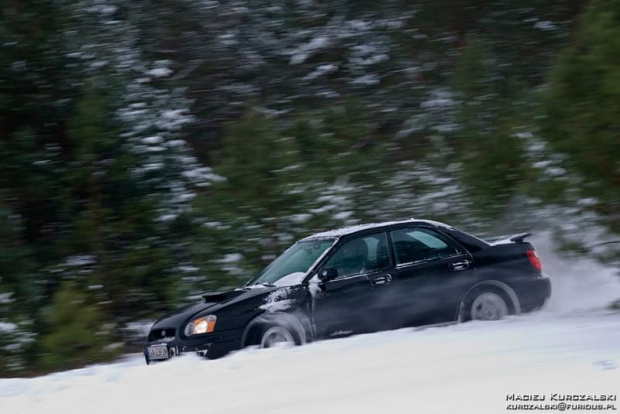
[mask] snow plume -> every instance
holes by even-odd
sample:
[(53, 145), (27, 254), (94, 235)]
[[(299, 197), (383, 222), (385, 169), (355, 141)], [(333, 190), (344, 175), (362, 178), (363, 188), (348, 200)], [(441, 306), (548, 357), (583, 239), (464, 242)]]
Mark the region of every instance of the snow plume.
[(543, 265), (543, 271), (550, 276), (552, 283), (552, 296), (547, 308), (549, 312), (577, 312), (607, 307), (612, 301), (620, 299), (620, 270), (604, 266), (592, 258), (575, 256), (574, 254), (560, 253), (548, 232), (543, 232), (529, 239), (532, 243), (541, 257)]

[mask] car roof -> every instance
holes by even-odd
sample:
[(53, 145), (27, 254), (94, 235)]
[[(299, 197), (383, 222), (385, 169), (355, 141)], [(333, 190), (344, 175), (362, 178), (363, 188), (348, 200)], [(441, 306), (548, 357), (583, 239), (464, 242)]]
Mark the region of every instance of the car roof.
[(407, 220), (376, 223), (360, 224), (314, 234), (303, 239), (300, 241), (331, 238), (338, 238), (349, 235), (368, 230), (376, 229), (378, 230), (387, 227), (403, 224), (428, 224), (437, 227), (441, 227), (454, 230), (452, 226), (447, 225), (443, 223), (430, 220), (424, 220), (411, 218)]

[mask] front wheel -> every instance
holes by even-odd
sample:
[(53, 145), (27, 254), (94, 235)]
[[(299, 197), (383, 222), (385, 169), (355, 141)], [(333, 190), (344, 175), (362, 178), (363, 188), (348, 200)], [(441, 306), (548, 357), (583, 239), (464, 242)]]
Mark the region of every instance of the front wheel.
[(471, 307), (470, 314), (472, 320), (498, 320), (504, 318), (509, 312), (507, 304), (502, 297), (495, 293), (489, 292), (484, 292), (477, 296), (472, 303)]
[(283, 346), (292, 346), (296, 345), (295, 339), (292, 333), (286, 328), (282, 326), (272, 326), (266, 328), (263, 332), (261, 336), (260, 343), (260, 348), (269, 348)]

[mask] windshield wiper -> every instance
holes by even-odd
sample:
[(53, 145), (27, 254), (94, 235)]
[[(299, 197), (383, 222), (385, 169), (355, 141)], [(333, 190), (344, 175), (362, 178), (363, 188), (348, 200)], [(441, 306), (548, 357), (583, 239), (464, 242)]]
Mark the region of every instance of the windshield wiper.
[(271, 283), (266, 282), (263, 282), (259, 283), (255, 283), (248, 285), (243, 286), (242, 289), (249, 290), (258, 286), (267, 287), (277, 287), (277, 286)]

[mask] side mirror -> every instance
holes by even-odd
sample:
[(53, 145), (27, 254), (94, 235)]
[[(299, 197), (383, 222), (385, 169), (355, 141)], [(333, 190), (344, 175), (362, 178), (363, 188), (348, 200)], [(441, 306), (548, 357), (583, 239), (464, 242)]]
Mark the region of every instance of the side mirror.
[(333, 268), (325, 268), (318, 273), (318, 278), (322, 281), (327, 281), (335, 279), (338, 275), (337, 269)]

